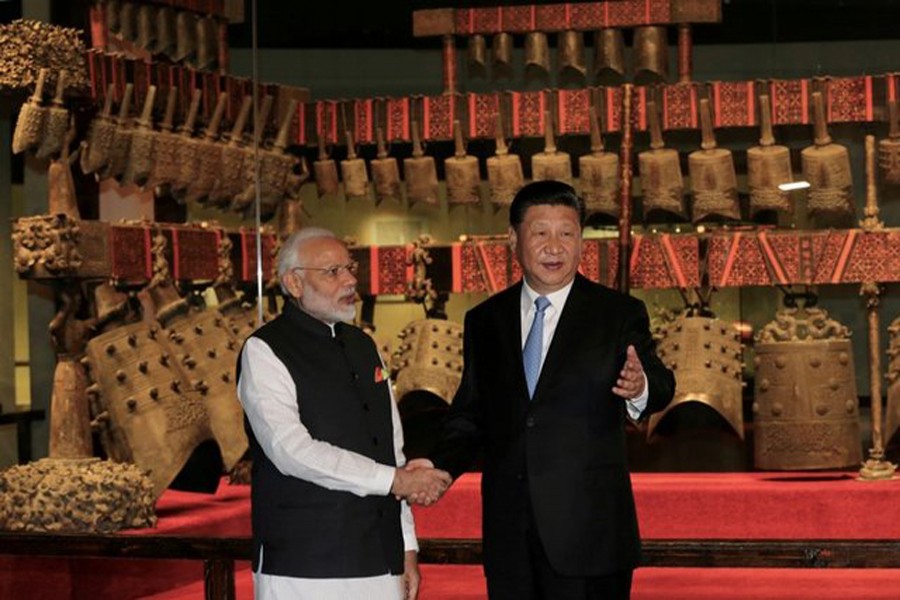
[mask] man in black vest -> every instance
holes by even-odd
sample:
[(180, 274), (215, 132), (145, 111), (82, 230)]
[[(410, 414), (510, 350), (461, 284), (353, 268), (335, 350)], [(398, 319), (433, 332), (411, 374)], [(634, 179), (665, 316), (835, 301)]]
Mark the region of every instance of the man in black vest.
[(346, 323), (355, 317), (356, 269), (344, 244), (327, 230), (306, 228), (288, 238), (281, 249), (276, 270), (287, 298), (282, 315), (257, 330), (245, 343), (238, 362), (238, 394), (244, 410), (253, 461), (251, 498), (254, 549), (253, 562), (255, 592), (258, 599), (327, 600), (362, 598), (369, 600), (414, 600), (418, 588), (417, 545), (410, 507), (399, 499), (411, 496), (428, 504), (437, 498), (450, 482), (449, 475), (439, 470), (403, 471), (403, 435), (387, 374), (373, 340), (361, 330)]

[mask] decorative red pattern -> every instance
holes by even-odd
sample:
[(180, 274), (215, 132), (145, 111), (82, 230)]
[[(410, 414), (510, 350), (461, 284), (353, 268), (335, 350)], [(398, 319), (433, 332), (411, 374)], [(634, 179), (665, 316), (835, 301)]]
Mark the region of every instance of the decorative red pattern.
[(663, 100), (663, 129), (678, 129), (697, 128), (697, 98), (696, 85), (692, 83), (679, 83), (679, 84), (664, 87)]
[(671, 17), (671, 8), (669, 0), (653, 0), (647, 2), (648, 6), (647, 12), (648, 14), (647, 22), (663, 24), (670, 23)]
[(601, 3), (596, 2), (590, 3), (574, 3), (569, 5), (570, 21), (570, 27), (575, 30), (586, 30), (597, 29), (602, 22), (602, 18)]
[(472, 9), (458, 8), (455, 12), (455, 33), (459, 35), (470, 35), (476, 32), (474, 28), (474, 10)]
[(769, 85), (772, 104), (772, 124), (809, 124), (808, 108), (809, 104), (808, 91), (808, 82), (804, 80), (772, 80)]
[(812, 234), (812, 259), (813, 283), (830, 283), (832, 275), (836, 267), (845, 241), (848, 235), (848, 231), (832, 231), (830, 232), (817, 232)]
[(469, 137), (474, 138), (481, 138), (494, 137), (496, 125), (496, 115), (498, 111), (500, 97), (498, 93), (479, 94), (471, 93), (467, 97), (469, 132)]
[(442, 96), (423, 97), (424, 123), (423, 139), (428, 140), (447, 140), (453, 138), (453, 121), (455, 117), (455, 95), (440, 95)]
[(363, 99), (354, 101), (354, 118), (355, 116), (354, 138), (355, 142), (359, 144), (374, 143), (375, 139), (374, 132), (373, 103), (373, 99)]
[(861, 76), (859, 77), (833, 78), (828, 81), (827, 91), (828, 97), (828, 113), (827, 118), (829, 122), (865, 121), (871, 119), (872, 105), (872, 82), (870, 76)]
[(486, 292), (488, 288), (487, 282), (479, 266), (479, 260), (476, 255), (476, 250), (474, 244), (467, 243), (462, 245), (461, 252), (462, 290), (464, 293), (481, 292)]
[(378, 264), (379, 274), (378, 289), (374, 290), (374, 294), (404, 294), (406, 290), (407, 278), (406, 274), (407, 270), (407, 252), (405, 246), (384, 246), (378, 248)]
[(600, 282), (600, 253), (598, 240), (585, 240), (583, 246), (581, 264), (580, 262), (579, 269), (584, 276), (593, 281)]
[(147, 266), (148, 257), (145, 242), (146, 229), (141, 227), (121, 226), (111, 226), (109, 230), (110, 246), (109, 252), (110, 256), (111, 276), (114, 280), (131, 281), (144, 281), (147, 277)]
[(890, 280), (896, 277), (896, 271), (891, 270), (897, 260), (889, 252), (896, 247), (889, 238), (887, 232), (864, 232), (857, 236), (856, 242), (841, 279), (841, 283), (876, 282), (881, 282)]
[(714, 82), (712, 86), (714, 107), (715, 105), (714, 127), (751, 126), (756, 125), (756, 114), (754, 86), (752, 82)]
[(321, 100), (316, 103), (316, 126), (318, 135), (323, 136), (327, 144), (335, 144), (339, 143), (337, 128), (337, 102), (329, 100)]
[(766, 267), (766, 262), (758, 240), (755, 236), (746, 235), (741, 237), (738, 244), (737, 258), (732, 269), (727, 285), (741, 286), (748, 285), (772, 285), (773, 282)]
[(512, 133), (514, 137), (527, 136), (543, 136), (544, 128), (545, 93), (541, 91), (533, 92), (511, 92), (513, 111), (513, 129)]
[(789, 282), (796, 282), (801, 281), (800, 276), (800, 238), (797, 234), (785, 233), (771, 232), (767, 234), (768, 242), (774, 253), (777, 260), (785, 274), (786, 278)]
[(676, 283), (670, 272), (659, 238), (653, 235), (646, 235), (641, 237), (639, 261), (632, 267), (630, 275), (632, 288), (658, 288), (675, 287)]
[(549, 31), (555, 31), (568, 29), (566, 5), (558, 4), (553, 4), (549, 5), (535, 5), (535, 30), (544, 32)]
[(559, 125), (558, 133), (562, 135), (575, 133), (580, 134), (587, 134), (590, 130), (589, 120), (590, 92), (589, 88), (580, 90), (559, 90), (557, 104), (559, 113), (557, 121)]
[(177, 265), (173, 265), (173, 273), (177, 272), (180, 280), (214, 280), (218, 274), (217, 264), (218, 250), (216, 231), (212, 230), (201, 230), (189, 228), (172, 228), (173, 235), (172, 240), (177, 243), (177, 247), (173, 247), (173, 256), (177, 256)]
[(618, 1), (605, 2), (608, 15), (608, 20), (609, 26), (626, 26), (638, 24), (646, 24), (646, 5), (644, 0), (618, 0)]
[(516, 263), (511, 258), (508, 244), (504, 242), (484, 243), (484, 255), (487, 262), (487, 267), (490, 271), (497, 286), (494, 292), (504, 290), (512, 281), (516, 281), (520, 275), (515, 275), (515, 266), (511, 267), (514, 275), (510, 276), (510, 262)]
[(394, 141), (398, 140), (405, 141), (410, 141), (410, 100), (407, 96), (403, 98), (390, 98), (386, 99), (386, 114), (387, 120), (386, 133), (388, 141)]
[(621, 117), (622, 89), (618, 87), (606, 87), (601, 89), (601, 96), (605, 101), (606, 127), (606, 131), (621, 131)]
[(607, 240), (605, 244), (607, 258), (606, 277), (605, 285), (609, 287), (615, 287), (618, 279), (619, 257), (619, 248), (618, 240)]
[(502, 8), (502, 28), (498, 31), (519, 32), (534, 31), (533, 16), (533, 6), (510, 6)]
[(699, 241), (697, 237), (693, 235), (673, 235), (668, 238), (674, 251), (675, 257), (678, 261), (687, 286), (700, 286)]
[(500, 9), (495, 8), (477, 8), (470, 11), (471, 15), (472, 33), (496, 33), (502, 30)]

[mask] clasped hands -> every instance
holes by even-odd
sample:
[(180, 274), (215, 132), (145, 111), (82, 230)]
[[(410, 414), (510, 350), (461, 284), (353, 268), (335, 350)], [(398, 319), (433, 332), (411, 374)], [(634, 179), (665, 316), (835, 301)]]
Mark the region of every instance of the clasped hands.
[(452, 482), (452, 478), (447, 472), (435, 468), (432, 462), (427, 459), (413, 459), (407, 463), (405, 467), (395, 469), (395, 474), (391, 492), (399, 500), (405, 500), (410, 504), (419, 504), (427, 507), (437, 501), (443, 494)]

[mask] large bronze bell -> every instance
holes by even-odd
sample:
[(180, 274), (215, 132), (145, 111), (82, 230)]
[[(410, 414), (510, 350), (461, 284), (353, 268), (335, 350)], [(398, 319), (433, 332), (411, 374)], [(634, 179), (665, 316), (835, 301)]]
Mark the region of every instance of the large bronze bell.
[(779, 311), (773, 321), (760, 330), (755, 345), (754, 447), (755, 467), (759, 469), (820, 469), (845, 467), (858, 464), (862, 459), (858, 405), (850, 333), (846, 327), (829, 318), (826, 311), (816, 308), (791, 308)]
[(636, 84), (646, 84), (666, 81), (668, 77), (668, 56), (666, 28), (658, 26), (635, 27), (633, 44), (634, 64), (634, 80)]
[(739, 334), (730, 324), (716, 318), (702, 316), (682, 315), (660, 329), (657, 352), (663, 362), (675, 372), (676, 382), (675, 396), (666, 409), (650, 417), (647, 435), (651, 437), (659, 424), (673, 409), (687, 403), (695, 402), (707, 405), (721, 415), (739, 437), (743, 440), (742, 377), (742, 355)]
[(619, 29), (607, 28), (595, 32), (594, 39), (595, 56), (594, 61), (594, 70), (599, 83), (606, 85), (618, 85), (623, 82), (625, 73), (624, 44), (623, 32)]

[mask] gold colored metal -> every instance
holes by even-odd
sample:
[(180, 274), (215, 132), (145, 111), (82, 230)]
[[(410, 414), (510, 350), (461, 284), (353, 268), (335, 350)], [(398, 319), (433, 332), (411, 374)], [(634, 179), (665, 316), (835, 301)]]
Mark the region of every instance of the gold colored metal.
[(664, 410), (651, 416), (647, 433), (649, 439), (665, 416), (678, 406), (691, 402), (698, 402), (709, 406), (721, 415), (740, 438), (744, 439), (742, 399), (742, 348), (738, 332), (729, 324), (720, 319), (684, 314), (659, 329), (657, 353), (666, 365), (675, 371), (676, 388), (673, 400)]
[(808, 209), (813, 214), (854, 215), (852, 183), (852, 174), (848, 149), (844, 146), (833, 143), (827, 129), (824, 101), (821, 93), (817, 91), (812, 93), (814, 112), (814, 128), (815, 134), (814, 145), (803, 149), (801, 153), (801, 162), (804, 179), (810, 183), (808, 198)]
[(547, 180), (561, 181), (571, 185), (572, 181), (572, 171), (570, 155), (565, 152), (558, 151), (555, 142), (552, 116), (549, 110), (544, 112), (545, 128), (545, 147), (543, 151), (534, 155), (532, 159), (532, 177), (534, 181)]
[(633, 51), (634, 57), (634, 82), (639, 85), (652, 83), (665, 82), (668, 78), (668, 50), (667, 35), (665, 27), (659, 26), (642, 26), (634, 29)]
[(421, 202), (436, 207), (439, 203), (439, 185), (437, 177), (435, 161), (433, 157), (425, 156), (420, 141), (417, 121), (413, 119), (411, 123), (412, 129), (412, 157), (403, 159), (403, 167), (408, 199), (411, 205)]
[(496, 145), (495, 156), (489, 157), (486, 162), (489, 185), (491, 193), (491, 202), (497, 209), (508, 207), (512, 202), (515, 195), (524, 185), (524, 177), (520, 156), (509, 153), (504, 134), (502, 113), (498, 112), (496, 117), (495, 132)]
[(780, 184), (792, 182), (790, 152), (786, 146), (776, 145), (772, 132), (770, 103), (768, 95), (764, 94), (759, 96), (761, 137), (758, 145), (747, 150), (748, 185), (750, 193), (750, 212), (751, 218), (762, 211), (775, 210), (792, 214), (794, 209), (790, 193), (779, 189)]
[(592, 105), (589, 110), (590, 117), (591, 143), (591, 154), (579, 157), (580, 186), (585, 205), (587, 215), (600, 214), (608, 216), (614, 219), (618, 219), (621, 211), (620, 184), (620, 166), (618, 154), (604, 151), (596, 108)]
[(548, 41), (547, 34), (542, 32), (533, 31), (526, 33), (524, 50), (525, 54), (525, 68), (534, 67), (540, 70), (544, 74), (549, 74), (551, 69), (549, 45)]
[(645, 219), (656, 218), (658, 214), (671, 215), (680, 220), (687, 220), (687, 213), (684, 195), (684, 186), (678, 151), (664, 147), (657, 106), (653, 100), (648, 100), (647, 107), (650, 135), (650, 150), (639, 152), (638, 157), (641, 186), (643, 194), (643, 213)]
[(740, 220), (741, 216), (737, 190), (737, 181), (732, 154), (730, 150), (716, 147), (716, 140), (713, 132), (711, 108), (708, 99), (704, 98), (700, 100), (700, 111), (702, 134), (701, 150), (692, 152), (688, 157), (689, 171), (693, 198), (692, 219), (695, 223), (710, 217)]
[(862, 460), (858, 404), (850, 332), (846, 327), (830, 318), (827, 312), (818, 307), (780, 309), (773, 321), (762, 328), (756, 336), (755, 350), (754, 437), (755, 467), (759, 469), (818, 469), (848, 467), (857, 464)]
[(594, 61), (594, 71), (600, 83), (607, 85), (619, 85), (624, 81), (625, 69), (624, 46), (624, 38), (621, 29), (606, 28), (595, 32), (594, 39), (595, 56)]
[(435, 395), (449, 405), (452, 401), (461, 378), (463, 359), (462, 351), (463, 329), (461, 325), (451, 321), (436, 319), (424, 319), (411, 322), (398, 334), (398, 343), (391, 359), (392, 371), (396, 373), (395, 393), (399, 404), (410, 392), (425, 391)]
[(872, 447), (869, 451), (868, 459), (864, 462), (859, 474), (859, 479), (869, 481), (889, 480), (895, 477), (897, 465), (885, 460), (881, 397), (881, 383), (880, 328), (878, 310), (880, 302), (881, 288), (876, 282), (862, 284), (860, 294), (866, 296), (870, 369), (870, 389), (872, 433)]
[(560, 72), (563, 73), (567, 70), (573, 71), (577, 75), (584, 76), (587, 70), (585, 62), (584, 51), (584, 34), (580, 31), (568, 30), (560, 33), (558, 43), (558, 63)]
[(477, 158), (466, 154), (460, 122), (455, 120), (454, 125), (455, 155), (445, 160), (445, 168), (448, 204), (452, 205), (480, 203), (480, 172)]

